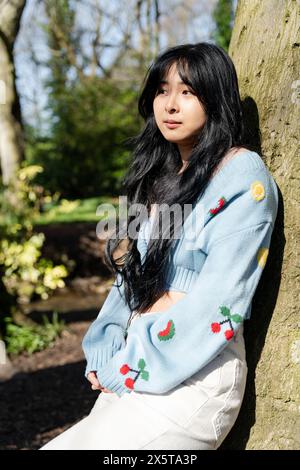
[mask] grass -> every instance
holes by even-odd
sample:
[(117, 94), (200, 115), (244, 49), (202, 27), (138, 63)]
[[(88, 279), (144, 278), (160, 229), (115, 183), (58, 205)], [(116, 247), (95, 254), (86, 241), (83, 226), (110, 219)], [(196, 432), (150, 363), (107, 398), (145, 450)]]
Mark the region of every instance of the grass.
[(117, 211), (118, 205), (118, 197), (92, 197), (94, 198), (78, 199), (70, 201), (63, 198), (59, 203), (45, 205), (44, 212), (34, 221), (34, 225), (45, 225), (53, 223), (91, 222), (98, 222), (102, 217), (96, 214), (97, 207), (101, 204), (108, 203), (113, 204)]

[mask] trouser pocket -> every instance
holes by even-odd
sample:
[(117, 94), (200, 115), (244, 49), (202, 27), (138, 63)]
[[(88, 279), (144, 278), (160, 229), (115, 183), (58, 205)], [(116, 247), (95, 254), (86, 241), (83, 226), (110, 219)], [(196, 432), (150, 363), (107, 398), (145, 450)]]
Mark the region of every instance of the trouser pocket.
[(238, 416), (243, 400), (245, 391), (248, 368), (246, 362), (236, 358), (222, 366), (222, 374), (220, 390), (219, 389), (220, 397), (220, 405), (213, 417), (213, 424), (217, 439), (216, 446), (219, 447), (232, 428)]
[(208, 396), (215, 393), (213, 392), (219, 389), (221, 378), (222, 362), (222, 358), (221, 353), (217, 356), (204, 367), (199, 371), (189, 378), (184, 381), (183, 384), (192, 387), (196, 390), (201, 390), (207, 393)]

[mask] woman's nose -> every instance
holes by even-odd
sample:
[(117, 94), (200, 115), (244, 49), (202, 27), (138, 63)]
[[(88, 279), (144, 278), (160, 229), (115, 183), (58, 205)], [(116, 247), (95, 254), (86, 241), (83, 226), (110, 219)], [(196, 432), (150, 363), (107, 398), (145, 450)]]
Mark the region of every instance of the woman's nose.
[(178, 105), (175, 96), (170, 96), (169, 99), (166, 104), (166, 108), (164, 109), (169, 112), (174, 109), (174, 110), (178, 111)]

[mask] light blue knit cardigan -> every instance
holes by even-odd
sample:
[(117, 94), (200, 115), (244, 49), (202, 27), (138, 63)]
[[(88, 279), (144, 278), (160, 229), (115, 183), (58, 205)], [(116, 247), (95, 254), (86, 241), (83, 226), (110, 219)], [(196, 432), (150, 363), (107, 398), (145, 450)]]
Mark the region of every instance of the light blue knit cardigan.
[[(118, 289), (115, 282), (102, 307), (97, 318), (90, 326), (83, 340), (82, 346), (87, 360), (86, 375), (91, 371), (95, 371), (102, 386), (120, 395), (134, 391), (158, 394), (167, 392), (197, 372), (213, 359), (232, 341), (243, 321), (250, 318), (252, 299), (266, 262), (278, 207), (278, 193), (276, 183), (259, 155), (252, 151), (245, 151), (227, 162), (211, 180), (204, 193), (198, 200), (193, 210), (184, 223), (182, 235), (176, 244), (166, 275), (166, 283), (169, 289), (183, 291), (187, 294), (165, 311), (145, 315), (135, 320), (130, 327), (126, 338), (125, 332), (131, 312), (125, 303), (123, 285)], [(141, 232), (137, 246), (143, 259), (147, 249), (147, 237), (143, 237)], [(194, 239), (190, 239), (192, 223), (196, 226)]]

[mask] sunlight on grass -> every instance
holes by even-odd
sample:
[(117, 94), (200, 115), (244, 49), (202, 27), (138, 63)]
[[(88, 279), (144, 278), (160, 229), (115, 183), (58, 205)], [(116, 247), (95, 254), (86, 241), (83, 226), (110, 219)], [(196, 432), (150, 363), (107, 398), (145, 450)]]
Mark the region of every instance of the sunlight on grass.
[(95, 198), (79, 199), (70, 201), (66, 199), (62, 199), (58, 205), (58, 203), (45, 205), (45, 212), (43, 213), (35, 220), (34, 225), (43, 225), (51, 223), (60, 223), (83, 222), (97, 222), (102, 218), (96, 215), (96, 210), (99, 205), (105, 203), (112, 203), (117, 210), (118, 206), (118, 198), (114, 197), (93, 197)]

